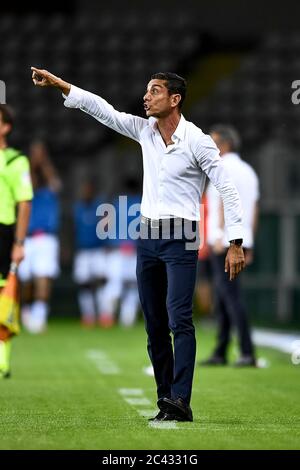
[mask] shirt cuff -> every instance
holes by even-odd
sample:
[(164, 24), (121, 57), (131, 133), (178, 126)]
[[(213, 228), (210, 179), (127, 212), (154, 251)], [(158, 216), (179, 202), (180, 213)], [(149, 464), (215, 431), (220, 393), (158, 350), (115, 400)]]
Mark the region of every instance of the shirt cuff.
[(227, 227), (226, 230), (228, 242), (229, 241), (237, 239), (243, 239), (244, 237), (243, 238), (244, 233), (242, 224), (238, 224), (236, 225)]
[(81, 102), (83, 90), (78, 87), (74, 86), (76, 85), (71, 85), (70, 91), (68, 95), (62, 94), (63, 98), (65, 99), (64, 104), (65, 107), (71, 108), (75, 108), (79, 106)]

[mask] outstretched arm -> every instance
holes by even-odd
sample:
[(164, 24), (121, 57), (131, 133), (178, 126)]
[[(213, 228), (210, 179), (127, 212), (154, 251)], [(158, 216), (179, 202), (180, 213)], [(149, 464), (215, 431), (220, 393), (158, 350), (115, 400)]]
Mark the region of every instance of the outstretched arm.
[(44, 87), (49, 86), (55, 87), (61, 90), (66, 99), (65, 106), (72, 108), (78, 108), (90, 115), (103, 124), (119, 133), (135, 140), (139, 142), (141, 132), (144, 127), (148, 125), (148, 120), (143, 118), (122, 112), (117, 111), (114, 107), (101, 97), (72, 85), (47, 71), (31, 67), (32, 73), (32, 78), (35, 85)]

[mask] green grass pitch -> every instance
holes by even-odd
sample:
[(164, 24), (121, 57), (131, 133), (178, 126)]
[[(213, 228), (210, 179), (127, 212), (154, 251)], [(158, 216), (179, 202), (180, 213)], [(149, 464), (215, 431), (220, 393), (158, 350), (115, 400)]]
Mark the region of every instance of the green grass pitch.
[[(270, 363), (270, 367), (263, 369), (235, 369), (231, 367), (212, 369), (196, 367), (192, 401), (194, 423), (165, 423), (165, 427), (150, 427), (146, 416), (156, 409), (156, 397), (154, 379), (144, 374), (141, 369), (149, 364), (146, 349), (146, 337), (142, 323), (128, 330), (117, 327), (110, 330), (82, 330), (75, 321), (52, 321), (46, 334), (39, 336), (31, 336), (24, 333), (13, 342), (12, 378), (0, 381), (0, 449), (156, 449), (169, 450), (178, 449), (300, 449), (300, 366), (293, 365), (288, 355), (268, 349), (259, 349), (259, 355), (265, 357)], [(198, 327), (197, 332), (197, 358), (203, 358), (209, 353), (213, 343), (213, 333)]]

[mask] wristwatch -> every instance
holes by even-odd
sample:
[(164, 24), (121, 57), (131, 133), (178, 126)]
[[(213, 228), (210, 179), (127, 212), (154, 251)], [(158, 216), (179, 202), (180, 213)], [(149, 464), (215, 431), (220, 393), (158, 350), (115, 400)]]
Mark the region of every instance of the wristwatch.
[(234, 245), (241, 246), (243, 242), (243, 239), (233, 239), (235, 240), (230, 240), (230, 245)]
[(15, 245), (19, 246), (23, 246), (25, 242), (25, 241), (26, 240), (22, 239), (15, 238), (14, 243)]

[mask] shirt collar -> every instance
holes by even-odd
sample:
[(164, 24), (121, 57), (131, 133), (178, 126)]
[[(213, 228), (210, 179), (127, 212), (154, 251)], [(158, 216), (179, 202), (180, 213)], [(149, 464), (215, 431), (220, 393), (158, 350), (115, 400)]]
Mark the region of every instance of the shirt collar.
[(240, 159), (240, 157), (238, 153), (232, 152), (228, 152), (224, 154), (223, 154), (221, 158), (226, 158), (226, 160), (231, 159)]
[[(183, 115), (181, 114), (180, 120), (172, 136), (172, 140), (174, 136), (176, 138), (174, 139), (183, 140), (184, 138), (186, 126), (186, 121)], [(157, 119), (153, 117), (150, 117), (149, 119), (149, 123), (154, 132), (158, 133), (159, 132), (157, 126)]]
[(177, 127), (174, 132), (172, 136), (172, 138), (175, 137), (180, 140), (183, 140), (185, 135), (186, 123), (186, 121), (183, 115), (181, 115), (180, 120)]

